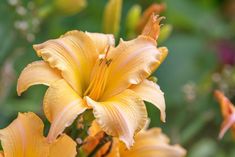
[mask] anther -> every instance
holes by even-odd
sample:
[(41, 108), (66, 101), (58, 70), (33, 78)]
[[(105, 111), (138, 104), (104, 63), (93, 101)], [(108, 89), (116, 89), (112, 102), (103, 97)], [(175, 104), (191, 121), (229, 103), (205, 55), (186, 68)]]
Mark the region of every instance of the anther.
[(102, 57), (99, 61), (99, 64), (100, 66), (103, 61), (103, 59)]
[(109, 66), (112, 61), (112, 59), (110, 59), (106, 61), (106, 65)]

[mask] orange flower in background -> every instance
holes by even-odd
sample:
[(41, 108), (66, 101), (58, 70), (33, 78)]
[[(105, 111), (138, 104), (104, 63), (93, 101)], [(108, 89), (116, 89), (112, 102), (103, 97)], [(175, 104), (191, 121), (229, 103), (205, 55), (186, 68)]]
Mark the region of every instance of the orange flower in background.
[(51, 127), (47, 138), (52, 143), (63, 131), (67, 127), (73, 122), (76, 117), (87, 109), (93, 109), (94, 116), (102, 129), (108, 134), (112, 136), (117, 137), (126, 144), (128, 148), (134, 143), (133, 136), (144, 127), (147, 117), (147, 112), (143, 100), (148, 101), (160, 109), (162, 121), (165, 121), (165, 104), (164, 95), (157, 84), (147, 79), (151, 74), (163, 61), (167, 54), (167, 48), (156, 48), (156, 41), (160, 28), (159, 24), (161, 18), (152, 15), (142, 34), (133, 40), (127, 41), (121, 40), (117, 47), (114, 47), (114, 39), (112, 35), (108, 35), (96, 33), (92, 33), (77, 31), (71, 31), (57, 39), (53, 39), (37, 45), (33, 46), (38, 56), (42, 57), (43, 61), (37, 61), (30, 64), (23, 70), (18, 80), (17, 91), (19, 95), (32, 85), (41, 84), (49, 86), (44, 98), (43, 107), (46, 117), (51, 123)]
[(228, 129), (232, 128), (232, 132), (235, 133), (235, 108), (234, 106), (230, 101), (221, 91), (217, 90), (215, 92), (215, 97), (219, 103), (221, 108), (222, 115), (224, 120), (221, 126), (221, 131), (220, 129), (219, 137), (220, 139), (223, 138), (224, 134), (226, 133)]
[[(164, 134), (162, 132), (160, 128), (152, 128), (148, 130), (143, 130), (138, 133), (135, 137), (135, 142), (133, 146), (128, 150), (122, 143), (121, 144), (117, 138), (113, 138), (113, 140), (107, 143), (100, 149), (96, 152), (95, 157), (100, 157), (106, 155), (104, 154), (108, 154), (107, 157), (184, 157), (186, 154), (186, 150), (180, 146), (178, 145), (170, 145), (169, 143), (170, 141), (168, 137)], [(84, 146), (83, 144), (83, 149), (86, 153), (87, 154), (91, 153), (100, 141), (102, 139), (103, 135), (102, 131), (99, 132), (99, 129), (93, 124), (91, 128), (92, 130), (90, 135), (86, 140)]]
[(3, 149), (4, 152), (0, 152), (0, 157), (75, 157), (76, 153), (76, 143), (68, 136), (64, 134), (54, 141), (53, 143), (49, 144), (46, 139), (43, 135), (43, 129), (44, 125), (40, 118), (33, 113), (29, 112), (30, 113), (19, 113), (17, 119), (12, 122), (9, 126), (4, 129), (0, 130), (0, 138)]

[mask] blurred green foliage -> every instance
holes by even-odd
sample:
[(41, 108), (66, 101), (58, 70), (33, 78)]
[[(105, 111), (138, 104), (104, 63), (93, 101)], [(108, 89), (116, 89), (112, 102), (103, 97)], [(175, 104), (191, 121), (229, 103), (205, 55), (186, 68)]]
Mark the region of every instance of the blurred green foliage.
[[(139, 12), (144, 10), (154, 2), (161, 2), (165, 3), (167, 7), (166, 11), (161, 14), (167, 18), (163, 22), (173, 27), (172, 31), (167, 40), (164, 39), (159, 46), (167, 46), (169, 50), (169, 55), (166, 60), (155, 73), (161, 88), (165, 93), (167, 109), (167, 122), (164, 124), (159, 121), (159, 111), (151, 105), (148, 105), (149, 116), (151, 117), (151, 126), (155, 126), (162, 127), (165, 132), (172, 138), (173, 142), (182, 144), (188, 151), (188, 157), (234, 157), (235, 153), (234, 149), (235, 143), (228, 132), (222, 141), (218, 141), (217, 137), (222, 120), (218, 104), (213, 97), (213, 90), (218, 88), (222, 90), (235, 102), (235, 65), (223, 58), (224, 53), (229, 51), (234, 58), (235, 50), (233, 49), (235, 44), (235, 2), (232, 0), (183, 0), (123, 0), (120, 30), (120, 35), (116, 37), (117, 41), (121, 37), (126, 40), (131, 36), (133, 37), (132, 22), (136, 22), (128, 13), (131, 8), (138, 5), (137, 12), (134, 18), (139, 18)], [(102, 32), (102, 23), (104, 9), (108, 0), (88, 0), (85, 8), (79, 8), (77, 12), (73, 10), (73, 14), (62, 11), (57, 8), (52, 1), (42, 0), (5, 0), (0, 2), (0, 114), (0, 127), (2, 128), (15, 118), (18, 112), (29, 111), (33, 111), (42, 116), (42, 100), (46, 87), (32, 87), (19, 98), (16, 93), (16, 86), (17, 78), (24, 67), (29, 63), (35, 60), (40, 60), (36, 56), (32, 48), (32, 44), (39, 43), (52, 38), (56, 38), (67, 31), (77, 29), (84, 31), (97, 32)], [(219, 48), (218, 45), (224, 41), (230, 43), (232, 48), (228, 47)]]

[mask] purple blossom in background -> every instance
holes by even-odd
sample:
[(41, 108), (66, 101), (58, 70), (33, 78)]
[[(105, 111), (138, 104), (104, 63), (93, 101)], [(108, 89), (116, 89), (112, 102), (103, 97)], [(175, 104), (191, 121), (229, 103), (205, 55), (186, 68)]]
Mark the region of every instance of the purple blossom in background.
[(222, 63), (222, 64), (226, 64), (233, 65), (235, 64), (235, 43), (232, 42), (227, 40), (221, 40), (223, 41), (219, 41), (217, 44), (217, 46), (219, 58)]

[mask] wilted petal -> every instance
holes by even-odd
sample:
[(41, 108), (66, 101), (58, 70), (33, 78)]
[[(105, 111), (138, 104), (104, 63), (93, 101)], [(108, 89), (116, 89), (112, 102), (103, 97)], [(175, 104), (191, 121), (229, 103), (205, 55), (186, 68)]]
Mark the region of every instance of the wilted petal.
[[(112, 138), (112, 141), (110, 141), (105, 144), (96, 152), (95, 157), (120, 157), (119, 152), (119, 139), (115, 138)], [(82, 147), (85, 154), (89, 155), (95, 148), (100, 142), (102, 139), (104, 135), (104, 132), (100, 132), (95, 136), (88, 136), (85, 141)]]
[(78, 31), (71, 31), (57, 39), (49, 40), (41, 44), (35, 45), (34, 44), (34, 48), (39, 56), (49, 63), (51, 67), (56, 68), (60, 70), (63, 77), (79, 94), (81, 96), (82, 92), (86, 86), (88, 84), (91, 70), (99, 54), (94, 45), (91, 39), (85, 33)]
[(50, 145), (50, 153), (49, 157), (75, 157), (77, 153), (76, 150), (76, 142), (74, 141), (68, 136), (64, 134), (65, 135), (61, 135), (55, 142)]
[[(89, 135), (85, 140), (83, 146), (82, 145), (83, 150), (87, 155), (91, 153), (94, 149), (100, 142), (105, 135), (105, 134), (100, 127), (98, 123), (97, 123), (95, 119), (92, 123), (91, 128), (90, 126), (88, 133), (89, 131)], [(119, 142), (120, 141), (116, 138), (112, 138), (112, 141), (108, 142), (104, 145), (99, 150), (95, 155), (95, 157), (101, 157), (105, 156), (110, 157), (120, 157), (118, 156), (119, 152), (119, 148), (117, 147)], [(108, 155), (105, 155), (106, 154)]]
[[(91, 128), (90, 126), (88, 133), (89, 131), (89, 135), (85, 140), (83, 146), (82, 145), (83, 150), (87, 155), (91, 153), (94, 149), (100, 142), (105, 136), (105, 134), (96, 121), (95, 119), (92, 123)], [(95, 157), (101, 157), (105, 156), (110, 157), (120, 157), (118, 156), (119, 152), (119, 148), (116, 146), (118, 146), (119, 140), (118, 138), (112, 138), (112, 140), (103, 145), (95, 155)]]
[[(106, 156), (109, 157), (122, 157), (120, 155), (119, 146), (120, 142), (118, 138), (113, 138), (112, 143), (112, 147), (108, 155)], [(124, 144), (122, 143), (121, 143), (122, 145)]]
[(59, 80), (50, 86), (45, 95), (43, 104), (45, 114), (48, 119), (51, 123), (51, 125), (48, 136), (48, 140), (51, 142), (55, 140), (57, 136), (63, 132), (63, 130), (71, 124), (77, 116), (79, 114), (85, 111), (88, 108), (84, 105), (83, 101), (79, 95), (63, 80)]
[(142, 35), (148, 36), (155, 40), (157, 40), (160, 33), (160, 22), (163, 18), (164, 20), (164, 17), (160, 17), (160, 18), (157, 16), (153, 14), (152, 14), (144, 28), (142, 32)]
[(142, 99), (151, 103), (157, 107), (160, 110), (161, 114), (161, 120), (165, 122), (165, 116), (166, 118), (165, 109), (165, 103), (164, 94), (161, 90), (159, 86), (155, 83), (146, 79), (144, 81), (137, 85), (130, 88), (132, 90), (138, 94)]
[(109, 46), (115, 46), (115, 39), (113, 35), (111, 34), (94, 33), (87, 32), (85, 33), (91, 38), (95, 45), (98, 52), (101, 54), (105, 53), (105, 52)]
[(156, 48), (156, 42), (150, 38), (146, 36), (140, 36), (134, 40), (123, 42), (125, 41), (121, 41), (117, 48), (115, 48), (109, 52), (107, 57), (112, 60), (110, 67), (110, 72), (109, 77), (107, 81), (107, 86), (106, 90), (102, 99), (105, 100), (105, 98), (112, 96), (121, 92), (127, 88), (132, 84), (137, 84), (141, 82), (151, 74), (162, 62), (166, 55), (164, 50), (164, 53)]
[(52, 69), (48, 64), (43, 61), (35, 61), (30, 64), (22, 71), (20, 76), (19, 77), (17, 85), (17, 91), (18, 95), (21, 95), (21, 93), (28, 89), (30, 86), (39, 84), (43, 84), (49, 86), (54, 82), (62, 78), (59, 71), (55, 69)]
[[(99, 132), (95, 135), (91, 136), (91, 135), (86, 138), (83, 145), (82, 144), (82, 148), (85, 154), (89, 155), (97, 146), (97, 145), (101, 143), (101, 142), (105, 136), (105, 133), (102, 131)], [(103, 157), (101, 156), (105, 154), (105, 153), (109, 147), (110, 146), (110, 142), (108, 142), (104, 144), (99, 150), (99, 151), (96, 152), (95, 157)]]
[(125, 90), (125, 91), (115, 96), (108, 99), (104, 102), (96, 102), (91, 99), (88, 97), (86, 97), (86, 102), (87, 100), (88, 105), (92, 106), (93, 108), (94, 115), (98, 123), (105, 132), (110, 135), (117, 137), (119, 137), (119, 139), (125, 143), (128, 148), (133, 145), (134, 142), (133, 137), (135, 133), (141, 130), (144, 126), (146, 122), (147, 116), (147, 114), (145, 106), (143, 102), (133, 91), (129, 90)]
[(46, 143), (46, 139), (43, 135), (43, 124), (40, 118), (33, 113), (27, 113), (21, 114), (20, 112), (17, 118), (17, 119), (12, 122), (9, 126), (4, 129), (0, 130), (0, 138), (4, 151), (4, 155), (7, 157), (37, 157), (48, 156), (49, 152), (49, 144)]
[(135, 139), (135, 143), (133, 147), (129, 150), (126, 150), (124, 147), (120, 147), (120, 156), (123, 157), (127, 157), (125, 156), (132, 157), (183, 157), (186, 155), (186, 151), (181, 147), (178, 145), (171, 145), (169, 144), (169, 140), (166, 135), (162, 134), (160, 129), (156, 128), (154, 128), (147, 131), (143, 131), (137, 134)]
[[(219, 103), (221, 108), (221, 110), (223, 117), (224, 120), (221, 126), (221, 129), (219, 134), (219, 138), (221, 139), (227, 131), (229, 129), (232, 127), (235, 129), (235, 108), (228, 98), (220, 91), (218, 90), (215, 91), (215, 96)], [(235, 133), (235, 130), (234, 131)]]
[(166, 7), (165, 4), (160, 4), (154, 3), (156, 4), (153, 4), (146, 9), (143, 14), (140, 20), (139, 19), (139, 23), (137, 28), (137, 32), (140, 33), (144, 30), (143, 29), (148, 22), (150, 17), (154, 14), (158, 14), (158, 15), (165, 10)]

